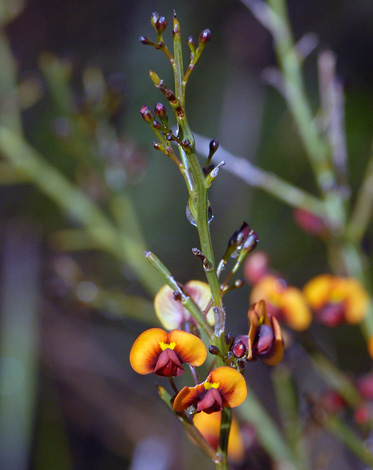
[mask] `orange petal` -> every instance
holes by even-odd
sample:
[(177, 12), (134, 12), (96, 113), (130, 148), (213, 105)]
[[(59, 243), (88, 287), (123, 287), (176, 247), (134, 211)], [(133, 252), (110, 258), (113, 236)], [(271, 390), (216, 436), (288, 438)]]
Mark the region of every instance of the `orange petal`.
[(160, 328), (152, 328), (144, 332), (137, 338), (130, 351), (130, 363), (133, 369), (140, 374), (148, 374), (153, 372), (155, 364), (161, 351), (160, 342), (168, 343), (168, 333)]
[[(202, 412), (195, 415), (193, 419), (193, 423), (203, 436), (215, 450), (217, 450), (219, 441), (221, 417), (221, 412), (217, 412), (209, 414)], [(244, 455), (244, 448), (243, 441), (239, 426), (236, 419), (233, 416), (231, 427), (228, 444), (228, 455), (229, 459), (235, 462), (240, 462)]]
[(178, 355), (181, 361), (185, 363), (188, 363), (192, 366), (199, 366), (203, 364), (206, 358), (207, 354), (206, 348), (203, 342), (196, 336), (190, 333), (185, 332), (180, 330), (174, 330), (169, 333), (169, 342), (175, 342), (175, 346), (174, 350)]
[(251, 292), (250, 298), (250, 302), (257, 302), (262, 299), (269, 302), (273, 305), (277, 307), (280, 305), (281, 300), (281, 296), (283, 292), (286, 287), (286, 285), (282, 280), (275, 276), (271, 275), (267, 275), (260, 280), (253, 288)]
[(264, 363), (271, 366), (278, 364), (282, 360), (284, 352), (284, 347), (282, 335), (280, 326), (276, 318), (272, 316), (271, 319), (271, 323), (272, 329), (274, 333), (274, 341), (272, 346), (271, 351), (267, 357), (261, 357)]
[(328, 274), (322, 274), (312, 279), (304, 286), (303, 291), (306, 297), (306, 298), (312, 309), (317, 310), (322, 307), (325, 303), (329, 301), (331, 292), (335, 283), (335, 278)]
[(294, 287), (288, 287), (282, 294), (281, 304), (281, 308), (286, 319), (286, 321), (289, 327), (297, 331), (301, 331), (308, 328), (312, 321), (312, 315), (310, 310), (307, 305), (305, 295), (298, 289)]
[(269, 323), (268, 322), (268, 317), (266, 313), (266, 306), (264, 301), (260, 299), (260, 301), (253, 304), (250, 308), (248, 312), (248, 318), (250, 325), (248, 336), (248, 352), (247, 359), (251, 360), (253, 355), (252, 348), (255, 340), (261, 317), (263, 316), (265, 324)]
[(180, 390), (180, 391), (176, 396), (173, 403), (173, 407), (175, 411), (180, 412), (186, 409), (197, 402), (201, 394), (205, 391), (204, 383), (196, 385), (195, 387), (187, 387), (187, 386)]
[[(203, 313), (208, 304), (211, 300), (211, 292), (208, 284), (200, 281), (193, 280), (189, 282), (185, 285), (186, 293), (190, 296)], [(206, 318), (210, 325), (215, 325), (215, 317), (213, 311), (211, 307), (207, 313)]]
[(224, 406), (231, 407), (235, 407), (241, 404), (245, 400), (247, 393), (246, 383), (242, 375), (236, 370), (230, 367), (224, 366), (213, 370), (210, 375), (209, 381), (213, 383), (219, 383), (218, 389), (222, 396)]
[(164, 285), (158, 292), (155, 297), (154, 302), (155, 311), (157, 316), (161, 323), (166, 329), (171, 330), (179, 328), (184, 321), (189, 320), (190, 316), (189, 312), (183, 307), (180, 301), (174, 300), (173, 295), (173, 291), (168, 285)]
[(355, 279), (346, 279), (346, 286), (345, 313), (345, 317), (347, 322), (352, 324), (356, 324), (361, 322), (365, 316), (367, 312), (369, 304), (369, 296), (360, 283), (360, 282)]

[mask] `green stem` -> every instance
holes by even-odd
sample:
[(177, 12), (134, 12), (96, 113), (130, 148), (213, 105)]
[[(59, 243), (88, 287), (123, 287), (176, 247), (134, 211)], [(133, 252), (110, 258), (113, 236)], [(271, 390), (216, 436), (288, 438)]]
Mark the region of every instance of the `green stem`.
[(346, 231), (347, 238), (357, 243), (361, 241), (371, 220), (373, 211), (373, 154), (369, 160), (365, 176), (358, 193), (356, 202), (351, 215), (350, 220), (347, 226)]
[[(185, 413), (178, 413), (177, 416), (179, 420), (182, 424), (187, 432), (194, 442), (196, 442), (200, 447), (211, 459), (214, 463), (218, 464), (219, 460), (217, 455), (215, 451), (189, 419), (186, 417)], [(171, 395), (162, 387), (158, 385), (158, 392), (161, 399), (172, 412), (175, 413), (171, 403)]]
[(308, 469), (307, 456), (304, 440), (302, 436), (302, 426), (299, 418), (297, 402), (296, 396), (289, 369), (284, 365), (281, 364), (274, 369), (273, 380), (279, 411), (281, 416), (285, 434), (290, 445), (297, 460), (297, 470), (304, 470)]
[(220, 458), (219, 462), (216, 466), (216, 470), (229, 470), (228, 463), (228, 443), (232, 418), (232, 412), (231, 408), (226, 408), (226, 407), (222, 409), (221, 418), (220, 435), (219, 439), (218, 454)]
[(213, 341), (214, 338), (212, 329), (208, 323), (198, 307), (194, 302), (183, 290), (163, 263), (161, 262), (157, 256), (150, 252), (145, 253), (146, 258), (153, 267), (158, 273), (166, 284), (175, 292), (177, 292), (180, 296), (181, 301), (182, 305), (186, 308), (195, 320), (200, 328), (206, 333), (210, 341)]
[(277, 462), (292, 463), (296, 469), (296, 457), (286, 441), (284, 440), (278, 427), (269, 415), (252, 390), (248, 386), (247, 393), (247, 397), (244, 403), (240, 406), (239, 411), (243, 419), (250, 423), (253, 426), (257, 433), (258, 440), (264, 448)]

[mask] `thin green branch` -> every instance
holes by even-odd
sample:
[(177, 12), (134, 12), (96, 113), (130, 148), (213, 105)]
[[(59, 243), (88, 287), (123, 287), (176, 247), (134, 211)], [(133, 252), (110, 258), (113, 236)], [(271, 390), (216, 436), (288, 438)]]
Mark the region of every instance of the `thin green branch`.
[(346, 237), (353, 242), (360, 243), (365, 234), (369, 224), (372, 220), (373, 208), (373, 148), (372, 150), (372, 154), (369, 160), (363, 181), (359, 189), (355, 205), (346, 229)]
[(16, 134), (4, 127), (0, 127), (0, 152), (12, 165), (21, 176), (25, 177), (55, 202), (70, 215), (74, 217), (85, 229), (87, 233), (101, 249), (111, 254), (116, 258), (129, 265), (140, 280), (150, 293), (155, 294), (161, 286), (158, 278), (145, 261), (143, 255), (145, 246), (137, 240), (130, 238), (127, 233), (119, 230), (101, 210), (98, 206), (93, 203), (79, 188), (74, 185), (57, 170), (52, 166), (31, 146)]
[[(200, 447), (211, 459), (215, 464), (219, 465), (220, 463), (219, 457), (215, 451), (189, 419), (186, 417), (185, 413), (178, 413), (176, 415), (184, 427), (186, 431), (193, 441), (197, 443)], [(162, 387), (158, 385), (158, 392), (161, 399), (172, 412), (175, 413), (171, 403), (171, 395)]]
[(295, 470), (297, 460), (292, 449), (289, 446), (284, 440), (278, 427), (269, 415), (252, 390), (248, 387), (247, 391), (248, 393), (245, 402), (239, 407), (238, 411), (244, 419), (252, 425), (256, 431), (259, 441), (266, 451), (278, 462), (285, 462), (293, 466), (289, 467)]
[(306, 451), (304, 439), (302, 435), (302, 426), (300, 420), (298, 406), (293, 383), (292, 382), (289, 370), (286, 366), (279, 364), (274, 370), (272, 377), (279, 411), (281, 416), (285, 434), (290, 445), (297, 460), (297, 470), (306, 470), (309, 468), (308, 461), (308, 456)]
[[(236, 156), (232, 154), (223, 147), (219, 145), (219, 156), (226, 164), (223, 169), (227, 171), (241, 179), (252, 187), (261, 189), (282, 201), (292, 207), (309, 211), (313, 214), (321, 218), (327, 217), (324, 202), (320, 199), (293, 185), (274, 174), (261, 169), (251, 163), (245, 158)], [(208, 146), (210, 140), (195, 133), (196, 145), (199, 153), (204, 156), (208, 156)]]
[(199, 308), (195, 303), (190, 296), (188, 296), (180, 286), (180, 285), (174, 278), (170, 272), (157, 256), (150, 252), (146, 252), (145, 255), (146, 258), (152, 266), (157, 272), (165, 283), (175, 292), (180, 296), (180, 300), (182, 304), (189, 312), (197, 323), (200, 328), (206, 333), (210, 341), (214, 340), (213, 332), (205, 317), (202, 314)]

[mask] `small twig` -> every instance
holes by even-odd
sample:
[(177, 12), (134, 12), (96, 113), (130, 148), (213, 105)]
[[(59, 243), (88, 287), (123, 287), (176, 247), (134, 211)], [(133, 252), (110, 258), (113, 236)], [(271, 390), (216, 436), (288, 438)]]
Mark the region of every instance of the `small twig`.
[[(236, 156), (227, 151), (224, 147), (219, 146), (219, 156), (225, 160), (226, 164), (223, 168), (243, 180), (252, 187), (259, 188), (276, 197), (292, 207), (306, 210), (322, 218), (326, 218), (326, 214), (323, 201), (292, 185), (274, 174), (261, 169), (251, 163), (245, 158)], [(196, 145), (203, 156), (207, 156), (207, 150), (210, 139), (194, 133)]]

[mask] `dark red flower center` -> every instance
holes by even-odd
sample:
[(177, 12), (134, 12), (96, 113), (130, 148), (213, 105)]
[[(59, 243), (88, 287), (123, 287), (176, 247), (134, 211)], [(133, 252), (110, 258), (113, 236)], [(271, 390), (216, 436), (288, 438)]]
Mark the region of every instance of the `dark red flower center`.
[(181, 362), (176, 352), (170, 348), (165, 348), (167, 349), (163, 350), (159, 356), (154, 369), (154, 373), (159, 376), (170, 377), (172, 376), (177, 377), (184, 373), (184, 369), (181, 365)]
[(217, 411), (221, 411), (223, 408), (223, 402), (222, 397), (219, 391), (215, 388), (210, 388), (203, 394), (201, 399), (197, 402), (197, 411), (203, 411), (208, 414), (210, 414)]

